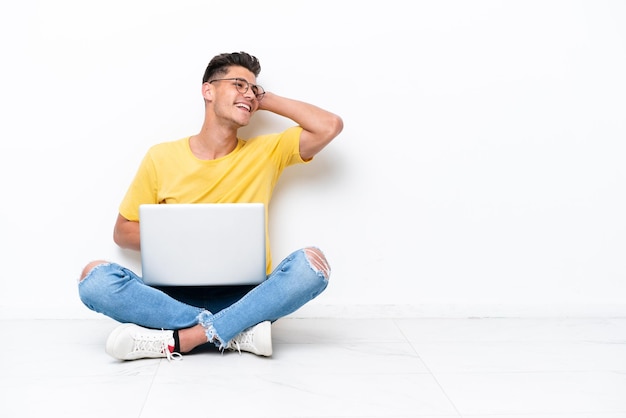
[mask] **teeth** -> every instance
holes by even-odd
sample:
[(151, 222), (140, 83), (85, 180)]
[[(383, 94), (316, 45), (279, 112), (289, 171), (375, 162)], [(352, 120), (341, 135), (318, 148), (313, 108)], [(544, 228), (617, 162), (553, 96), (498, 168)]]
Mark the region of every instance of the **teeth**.
[(244, 108), (248, 111), (251, 111), (251, 107), (247, 105), (241, 104), (239, 104), (238, 107), (240, 107)]

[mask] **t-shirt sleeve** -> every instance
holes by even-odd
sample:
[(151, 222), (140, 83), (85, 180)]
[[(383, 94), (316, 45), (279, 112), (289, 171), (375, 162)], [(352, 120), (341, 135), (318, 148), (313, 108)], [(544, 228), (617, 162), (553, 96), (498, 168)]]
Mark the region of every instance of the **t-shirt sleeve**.
[(157, 177), (153, 159), (149, 151), (144, 157), (119, 207), (119, 213), (125, 218), (132, 221), (139, 221), (139, 205), (146, 203), (157, 203)]
[(281, 148), (284, 152), (277, 153), (283, 156), (284, 160), (281, 165), (285, 167), (297, 164), (306, 163), (310, 162), (312, 160), (304, 160), (301, 158), (299, 145), (301, 133), (303, 129), (299, 126), (295, 126), (285, 130), (279, 137), (277, 143), (277, 147)]

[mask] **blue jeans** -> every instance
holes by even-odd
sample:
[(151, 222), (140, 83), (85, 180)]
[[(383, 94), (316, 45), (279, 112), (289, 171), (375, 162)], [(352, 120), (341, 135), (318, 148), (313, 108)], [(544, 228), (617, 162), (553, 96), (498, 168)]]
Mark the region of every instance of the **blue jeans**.
[(293, 312), (320, 294), (328, 285), (329, 269), (324, 258), (325, 268), (319, 269), (319, 260), (310, 260), (305, 248), (292, 253), (279, 264), (264, 282), (256, 286), (247, 286), (204, 288), (157, 288), (146, 285), (140, 277), (130, 270), (116, 263), (103, 263), (96, 266), (79, 282), (78, 289), (81, 300), (88, 308), (123, 323), (132, 323), (149, 328), (175, 330), (187, 328), (200, 324), (204, 327), (208, 341), (214, 341), (216, 345), (223, 347), (240, 332), (263, 321), (274, 321)]

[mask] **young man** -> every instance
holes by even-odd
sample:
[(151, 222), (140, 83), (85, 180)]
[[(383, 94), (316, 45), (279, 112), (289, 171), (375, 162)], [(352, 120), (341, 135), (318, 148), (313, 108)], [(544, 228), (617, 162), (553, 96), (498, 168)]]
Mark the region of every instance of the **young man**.
[[(152, 146), (144, 158), (120, 206), (114, 230), (114, 241), (122, 248), (140, 250), (139, 227), (139, 205), (146, 203), (228, 203), (262, 202), (267, 210), (274, 187), (283, 169), (291, 165), (308, 162), (343, 130), (341, 117), (313, 105), (267, 92), (255, 82), (261, 68), (257, 58), (244, 52), (218, 54), (208, 64), (202, 82), (202, 94), (205, 104), (204, 124), (197, 135)], [(316, 247), (303, 248), (293, 252), (273, 270), (269, 246), (267, 246), (267, 279), (257, 286), (158, 289), (145, 285), (137, 274), (117, 264), (102, 260), (93, 261), (83, 269), (78, 286), (80, 298), (87, 307), (122, 323), (109, 335), (105, 352), (120, 360), (163, 357), (177, 358), (203, 344), (212, 343), (220, 349), (246, 351), (265, 356), (272, 355), (271, 322), (291, 313), (321, 293), (329, 283), (330, 267), (323, 253)], [(282, 132), (244, 140), (237, 138), (238, 128), (248, 125), (256, 110), (265, 110), (290, 119), (297, 125)]]

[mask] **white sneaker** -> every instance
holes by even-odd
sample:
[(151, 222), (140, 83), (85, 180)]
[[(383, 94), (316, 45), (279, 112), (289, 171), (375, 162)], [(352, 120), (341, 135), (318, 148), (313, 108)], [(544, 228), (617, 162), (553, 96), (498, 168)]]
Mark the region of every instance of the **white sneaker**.
[(271, 321), (265, 321), (243, 331), (232, 339), (227, 346), (226, 349), (239, 352), (244, 351), (263, 356), (272, 356)]
[(166, 358), (169, 360), (182, 358), (181, 354), (174, 352), (174, 339), (172, 330), (157, 330), (145, 328), (134, 324), (127, 323), (121, 325), (114, 329), (107, 339), (106, 348), (106, 353), (119, 360), (134, 360), (144, 358)]

